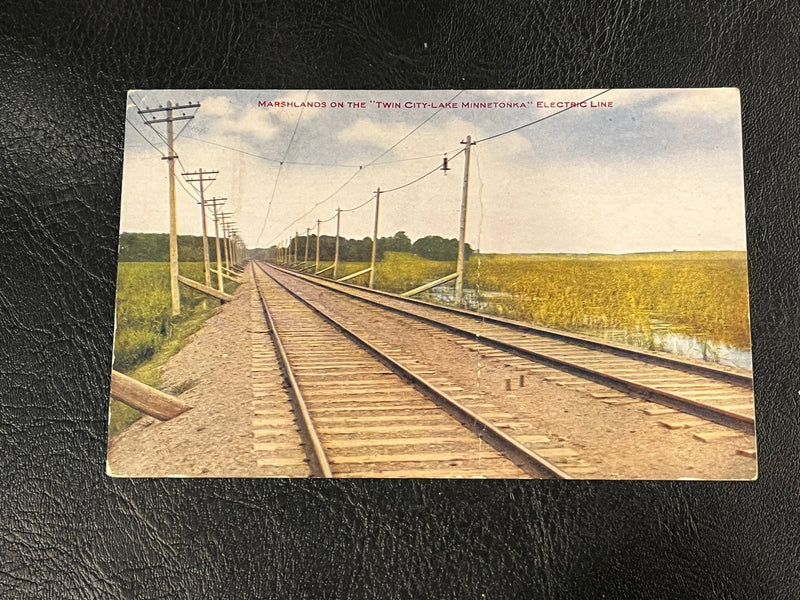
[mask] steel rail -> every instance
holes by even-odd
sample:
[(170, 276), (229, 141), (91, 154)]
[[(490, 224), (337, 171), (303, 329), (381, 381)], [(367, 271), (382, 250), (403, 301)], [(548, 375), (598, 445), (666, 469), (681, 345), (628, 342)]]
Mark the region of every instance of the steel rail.
[[(571, 334), (492, 315), (484, 314), (459, 308), (435, 304), (389, 292), (371, 289), (347, 282), (338, 282), (322, 277), (304, 274), (304, 278), (334, 290), (335, 285), (352, 289), (365, 294), (380, 296), (446, 313), (454, 314), (475, 320), (497, 325), (595, 350), (643, 361), (656, 365), (710, 377), (717, 380), (724, 381), (752, 389), (753, 380), (751, 375), (728, 371), (713, 366), (694, 363), (679, 358), (659, 355), (601, 340), (592, 339), (578, 334)], [(377, 301), (342, 290), (335, 291), (405, 314), (401, 309), (384, 305)], [(294, 275), (298, 272), (269, 263), (272, 267)]]
[[(584, 365), (523, 347), (482, 334), (478, 337), (480, 342), (520, 357), (532, 359), (578, 376), (613, 388), (623, 392), (635, 395), (730, 428), (735, 428), (753, 435), (755, 429), (754, 418), (736, 413), (663, 390), (600, 371)], [(460, 327), (395, 307), (336, 288), (330, 281), (314, 278), (277, 268), (289, 276), (300, 278), (313, 284), (343, 295), (414, 319), (469, 339), (476, 339), (477, 333)], [(640, 355), (633, 351), (633, 355), (624, 357), (647, 362), (643, 358), (651, 355)], [(601, 347), (591, 349), (613, 354), (615, 353)], [(426, 307), (440, 307), (424, 303)], [(748, 382), (752, 385), (752, 380), (748, 378)]]
[(495, 449), (505, 454), (508, 458), (529, 475), (540, 478), (543, 473), (555, 479), (574, 479), (570, 475), (495, 426), (481, 416), (467, 408), (418, 374), (393, 359), (331, 316), (312, 304), (273, 276), (259, 262), (258, 267), (282, 288), (334, 327), (366, 350), (399, 376), (414, 383), (421, 388), (442, 408), (473, 433), (486, 441)]
[(261, 301), (263, 311), (267, 321), (273, 342), (278, 354), (282, 369), (291, 387), (296, 413), (299, 417), (299, 424), (303, 433), (309, 441), (309, 446), (306, 450), (313, 476), (331, 478), (333, 474), (325, 450), (322, 445), (295, 376), (288, 357), (275, 324), (269, 307), (265, 300), (255, 276), (255, 269), (251, 264), (253, 281)]

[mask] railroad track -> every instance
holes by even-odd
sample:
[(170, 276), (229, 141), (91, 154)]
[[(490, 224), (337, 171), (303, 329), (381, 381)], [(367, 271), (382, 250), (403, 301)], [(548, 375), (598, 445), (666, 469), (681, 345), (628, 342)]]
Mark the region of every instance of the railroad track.
[[(274, 345), (275, 354), (290, 390), (289, 394), (311, 474), (318, 477), (412, 477), (559, 478), (570, 479), (569, 474), (504, 431), (491, 421), (511, 417), (489, 404), (485, 405), (480, 415), (460, 404), (433, 374), (421, 367), (413, 369), (379, 350), (330, 316), (299, 298), (261, 268), (251, 266), (254, 283)], [(279, 463), (285, 460), (286, 444), (277, 443), (274, 458)], [(270, 457), (262, 457), (258, 464), (269, 468)]]
[(536, 362), (645, 400), (654, 402), (748, 434), (754, 434), (754, 411), (752, 378), (743, 374), (582, 337), (563, 333), (459, 309), (450, 308), (302, 274), (270, 265), (265, 268), (288, 284), (287, 278), (332, 291), (364, 307), (375, 307), (383, 311), (391, 311), (506, 353)]

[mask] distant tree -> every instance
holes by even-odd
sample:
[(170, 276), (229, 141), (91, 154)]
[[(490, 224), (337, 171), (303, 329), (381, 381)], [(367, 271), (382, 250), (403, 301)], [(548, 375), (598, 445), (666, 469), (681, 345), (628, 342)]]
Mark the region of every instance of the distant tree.
[(381, 238), (378, 242), (378, 250), (382, 258), (384, 252), (411, 252), (411, 241), (407, 236), (405, 231), (399, 231), (392, 236), (393, 237)]
[[(439, 236), (426, 236), (415, 241), (412, 245), (412, 252), (417, 255), (431, 260), (442, 261), (453, 261), (457, 260), (458, 248), (458, 239), (446, 239)], [(465, 244), (465, 259), (472, 255), (472, 250), (469, 244)]]

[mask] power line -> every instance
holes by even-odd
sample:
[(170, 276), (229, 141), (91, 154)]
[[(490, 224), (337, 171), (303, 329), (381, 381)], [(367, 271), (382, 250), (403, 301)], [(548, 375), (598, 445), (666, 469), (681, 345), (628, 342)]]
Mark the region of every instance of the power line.
[(374, 194), (371, 198), (355, 207), (347, 209), (340, 209), (341, 212), (352, 212), (357, 210), (368, 204), (377, 197)]
[(163, 152), (156, 146), (139, 130), (137, 128), (133, 122), (126, 115), (125, 119), (138, 134), (152, 147), (163, 156), (165, 156)]
[(299, 161), (281, 161), (281, 160), (230, 146), (196, 137), (187, 135), (184, 139), (190, 139), (246, 155), (278, 164), (296, 165), (305, 166), (335, 167), (354, 168), (362, 165), (350, 164), (326, 163), (319, 163)]
[[(437, 165), (434, 169), (413, 180), (401, 185), (394, 188), (389, 189), (385, 190), (380, 190), (382, 194), (396, 191), (412, 185), (431, 175), (435, 172), (442, 169), (442, 165)], [(450, 158), (454, 158), (465, 151), (463, 148), (456, 153)]]
[[(126, 115), (126, 120), (139, 135), (152, 147), (163, 156), (166, 156), (160, 149), (147, 139), (144, 135)], [(194, 199), (198, 199), (199, 197), (197, 190), (192, 186), (192, 191), (189, 190), (184, 184), (182, 180), (176, 178), (176, 180), (180, 186), (188, 195)], [(178, 159), (183, 169), (183, 165), (179, 158)]]
[(571, 104), (567, 107), (538, 119), (516, 127), (473, 142), (475, 145), (522, 129), (541, 122), (562, 113), (572, 109), (581, 104), (589, 101), (612, 90), (609, 88), (582, 101)]
[[(276, 235), (267, 245), (271, 244), (283, 234), (287, 230), (313, 212), (315, 209), (329, 200), (347, 186), (365, 168), (373, 165), (378, 160), (389, 152), (441, 112), (444, 107), (438, 109), (395, 143), (367, 164), (362, 166), (349, 177), (344, 183), (325, 199), (314, 204), (312, 208), (287, 226)], [(449, 103), (456, 99), (464, 90), (460, 90), (456, 95), (451, 98)], [(427, 172), (426, 176), (431, 174)]]
[(336, 218), (337, 214), (335, 212), (334, 215), (333, 215), (327, 219), (323, 220), (319, 220), (319, 223), (325, 223), (330, 221)]
[(307, 101), (310, 91), (307, 89), (303, 105), (299, 114), (289, 141), (283, 156), (283, 160), (281, 161), (276, 174), (270, 200), (269, 199), (267, 210), (261, 230), (256, 240), (256, 247), (258, 242), (263, 234), (266, 227), (274, 198), (276, 193), (279, 177), (284, 164), (296, 135), (305, 107), (305, 101)]
[[(414, 133), (432, 119), (443, 110), (444, 107), (438, 109), (407, 134), (365, 166), (369, 166), (375, 163), (381, 158)], [(462, 89), (448, 101), (448, 104), (453, 102), (457, 97), (463, 93)]]
[(282, 161), (285, 165), (308, 166), (343, 168), (365, 168), (368, 166), (378, 166), (391, 164), (401, 162), (406, 162), (418, 160), (423, 160), (437, 157), (440, 154), (404, 158), (367, 164), (323, 163), (307, 161), (285, 161), (231, 146), (193, 136), (186, 135), (184, 138), (219, 147), (228, 150), (270, 162), (280, 165)]

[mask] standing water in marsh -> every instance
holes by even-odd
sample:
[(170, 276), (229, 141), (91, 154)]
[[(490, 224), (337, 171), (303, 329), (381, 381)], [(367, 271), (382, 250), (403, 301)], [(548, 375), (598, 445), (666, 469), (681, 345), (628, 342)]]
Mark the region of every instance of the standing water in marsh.
[[(750, 343), (746, 255), (742, 252), (667, 252), (627, 255), (483, 255), (470, 258), (467, 274), (468, 288), (464, 289), (465, 308), (546, 327), (570, 331), (639, 347), (752, 370)], [(444, 304), (453, 303), (453, 287), (441, 286), (420, 297)]]

